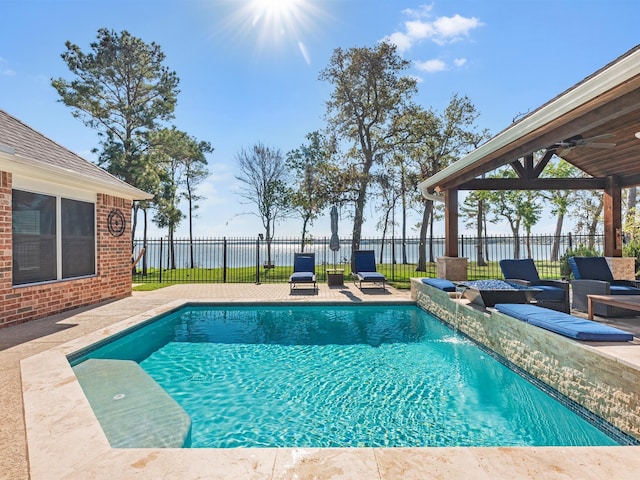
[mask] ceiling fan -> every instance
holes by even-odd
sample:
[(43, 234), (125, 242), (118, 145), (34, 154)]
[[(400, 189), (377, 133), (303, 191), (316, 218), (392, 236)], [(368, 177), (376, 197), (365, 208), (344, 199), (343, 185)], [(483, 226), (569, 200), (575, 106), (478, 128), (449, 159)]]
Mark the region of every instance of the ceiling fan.
[(605, 140), (616, 136), (612, 134), (603, 134), (587, 138), (583, 138), (581, 135), (577, 135), (556, 143), (547, 148), (547, 150), (559, 151), (560, 150), (568, 150), (577, 147), (599, 148), (603, 148), (607, 149), (616, 147), (616, 143), (604, 143), (599, 140)]

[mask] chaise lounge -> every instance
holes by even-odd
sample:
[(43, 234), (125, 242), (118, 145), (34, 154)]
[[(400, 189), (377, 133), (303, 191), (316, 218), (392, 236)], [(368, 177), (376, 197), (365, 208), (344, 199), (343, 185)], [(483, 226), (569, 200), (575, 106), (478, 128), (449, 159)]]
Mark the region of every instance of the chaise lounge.
[(297, 288), (309, 288), (310, 285), (315, 292), (317, 289), (315, 270), (315, 253), (294, 253), (294, 273), (289, 277), (290, 292)]
[(358, 250), (353, 252), (354, 258), (354, 269), (352, 273), (353, 280), (361, 290), (364, 283), (376, 284), (381, 285), (381, 289), (385, 289), (386, 277), (382, 274), (376, 271), (375, 254), (373, 250)]
[[(575, 256), (568, 259), (574, 278), (571, 282), (573, 293), (573, 308), (584, 312), (588, 312), (588, 300), (587, 295), (640, 295), (639, 282), (628, 280), (615, 280), (605, 257), (579, 257)], [(594, 307), (594, 314), (599, 316), (610, 317), (635, 316), (639, 313), (632, 310), (597, 303)]]

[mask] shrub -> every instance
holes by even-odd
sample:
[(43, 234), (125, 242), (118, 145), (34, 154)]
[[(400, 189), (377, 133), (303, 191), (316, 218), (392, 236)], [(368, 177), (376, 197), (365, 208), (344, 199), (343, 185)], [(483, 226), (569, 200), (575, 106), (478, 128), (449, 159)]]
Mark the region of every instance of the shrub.
[(640, 264), (640, 240), (636, 239), (632, 239), (630, 242), (623, 246), (623, 256), (628, 257), (635, 258), (635, 271), (637, 276), (639, 270)]

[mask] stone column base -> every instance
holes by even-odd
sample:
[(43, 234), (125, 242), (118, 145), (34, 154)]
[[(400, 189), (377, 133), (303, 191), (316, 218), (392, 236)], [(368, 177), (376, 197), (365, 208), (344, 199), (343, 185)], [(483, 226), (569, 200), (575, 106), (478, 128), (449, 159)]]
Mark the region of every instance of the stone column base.
[(439, 257), (437, 260), (437, 277), (454, 281), (464, 281), (468, 280), (467, 271), (467, 267), (468, 259), (459, 257)]
[(619, 280), (636, 280), (635, 263), (635, 258), (629, 257), (607, 257), (606, 259), (608, 264), (610, 268), (614, 279)]

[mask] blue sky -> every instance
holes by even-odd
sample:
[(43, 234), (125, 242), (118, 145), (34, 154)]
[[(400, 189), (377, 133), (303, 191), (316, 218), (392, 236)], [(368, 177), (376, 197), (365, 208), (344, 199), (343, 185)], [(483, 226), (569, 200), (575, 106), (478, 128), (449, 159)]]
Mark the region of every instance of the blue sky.
[[(167, 56), (165, 64), (180, 77), (180, 93), (173, 123), (194, 137), (211, 142), (215, 150), (208, 158), (211, 175), (199, 192), (204, 196), (194, 230), (198, 237), (254, 236), (263, 230), (257, 217), (245, 213), (253, 211), (237, 193), (235, 157), (239, 150), (260, 141), (285, 153), (305, 142), (306, 133), (323, 128), (323, 117), (332, 86), (318, 80), (318, 73), (327, 66), (334, 48), (370, 47), (387, 37), (396, 43), (402, 56), (412, 62), (408, 73), (419, 79), (418, 104), (441, 111), (454, 93), (468, 96), (480, 112), (478, 126), (495, 134), (509, 125), (514, 117), (534, 109), (570, 87), (639, 43), (640, 10), (636, 0), (443, 0), (430, 2), (407, 0), (0, 0), (0, 107), (58, 143), (90, 160), (94, 158), (90, 151), (99, 144), (96, 133), (71, 116), (70, 109), (59, 102), (50, 78), (72, 78), (61, 58), (67, 39), (87, 52), (99, 29), (126, 30), (148, 43), (157, 42)], [(294, 219), (276, 227), (276, 236), (298, 236), (302, 222)], [(367, 211), (363, 235), (376, 235), (375, 203), (372, 198)], [(329, 236), (328, 213), (310, 229), (315, 237)], [(538, 233), (551, 232), (555, 222), (551, 219), (535, 228)], [(352, 226), (345, 216), (340, 233), (345, 236)], [(177, 234), (186, 236), (186, 222)], [(152, 228), (152, 237), (164, 233)]]

